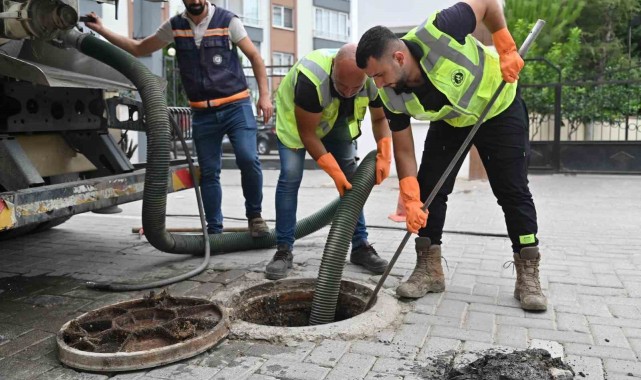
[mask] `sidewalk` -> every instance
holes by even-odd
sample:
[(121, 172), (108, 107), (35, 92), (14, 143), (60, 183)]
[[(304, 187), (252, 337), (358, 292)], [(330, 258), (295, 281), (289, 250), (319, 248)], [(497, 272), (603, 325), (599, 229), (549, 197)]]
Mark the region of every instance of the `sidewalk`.
[[(456, 233), (445, 234), (443, 249), (449, 267), (446, 271), (446, 292), (402, 303), (405, 311), (390, 328), (357, 340), (345, 341), (338, 338), (314, 342), (271, 343), (260, 341), (225, 340), (215, 348), (193, 358), (160, 368), (118, 375), (115, 379), (329, 379), (410, 380), (426, 378), (424, 368), (432, 357), (449, 350), (469, 352), (495, 347), (523, 348), (549, 347), (572, 366), (580, 379), (641, 380), (641, 192), (641, 176), (531, 175), (530, 181), (538, 211), (542, 258), (541, 281), (550, 303), (546, 314), (524, 313), (513, 296), (514, 274), (502, 264), (511, 259), (510, 239), (480, 235), (505, 233), (504, 218), (487, 182), (459, 180), (450, 198), (445, 229)], [(124, 213), (114, 215), (80, 214), (51, 231), (0, 243), (0, 379), (105, 379), (105, 375), (80, 373), (61, 365), (56, 356), (54, 335), (63, 323), (86, 311), (123, 300), (141, 296), (144, 292), (108, 293), (85, 289), (82, 281), (147, 281), (171, 276), (196, 267), (202, 259), (161, 253), (130, 231), (141, 224), (141, 202), (123, 205)], [(171, 293), (217, 299), (245, 283), (262, 280), (262, 271), (274, 252), (270, 249), (213, 256), (208, 272), (170, 287)], [(299, 202), (298, 218), (306, 217), (335, 198), (336, 191), (330, 178), (320, 170), (305, 171)], [(387, 219), (397, 206), (398, 180), (392, 177), (373, 190), (364, 211), (370, 226), (404, 227)], [(316, 277), (329, 227), (296, 242), (293, 277)], [(245, 226), (239, 174), (235, 169), (223, 171), (223, 210), (227, 226)], [(370, 228), (370, 240), (383, 258), (390, 259), (404, 235), (403, 229)], [(411, 272), (415, 259), (411, 239), (385, 286), (390, 295), (401, 280)], [(169, 194), (168, 215), (194, 215), (197, 211), (192, 190)], [(263, 217), (274, 220), (274, 195), (278, 171), (265, 169)], [(343, 278), (374, 285), (378, 279), (347, 262)], [(168, 216), (167, 227), (198, 227), (198, 218)]]

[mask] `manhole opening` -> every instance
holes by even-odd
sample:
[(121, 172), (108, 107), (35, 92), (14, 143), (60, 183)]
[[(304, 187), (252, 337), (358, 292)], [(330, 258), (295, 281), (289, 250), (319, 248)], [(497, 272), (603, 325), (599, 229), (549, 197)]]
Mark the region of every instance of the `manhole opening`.
[[(304, 327), (309, 326), (309, 322), (314, 294), (315, 279), (292, 279), (267, 283), (247, 289), (232, 299), (232, 304), (235, 308), (234, 315), (236, 319), (260, 325), (283, 327)], [(335, 322), (342, 321), (352, 318), (366, 311), (365, 307), (372, 293), (371, 289), (363, 285), (348, 281), (342, 281), (340, 288), (335, 318)]]
[(210, 332), (222, 319), (222, 315), (218, 307), (206, 300), (190, 298), (175, 298), (164, 292), (156, 296), (153, 291), (148, 297), (95, 310), (71, 321), (60, 333), (64, 343), (74, 349), (90, 353), (127, 353), (151, 350), (190, 340)]

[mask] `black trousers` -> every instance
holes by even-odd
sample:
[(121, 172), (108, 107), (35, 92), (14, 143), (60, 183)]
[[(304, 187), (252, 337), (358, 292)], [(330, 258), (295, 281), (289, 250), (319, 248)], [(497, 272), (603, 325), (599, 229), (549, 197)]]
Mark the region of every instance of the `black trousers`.
[[(522, 247), (537, 245), (537, 219), (535, 206), (528, 186), (527, 171), (530, 152), (528, 119), (526, 106), (518, 93), (514, 101), (505, 111), (484, 123), (480, 128), (472, 141), (478, 150), (489, 180), (493, 192), (504, 213), (507, 228), (514, 252), (518, 252)], [(431, 122), (425, 142), (424, 149), (418, 175), (421, 193), (421, 201), (425, 201), (468, 134), (473, 127), (453, 127), (443, 121)], [(440, 244), (446, 215), (448, 195), (452, 192), (456, 176), (464, 159), (463, 155), (429, 207), (429, 215), (426, 227), (419, 230), (419, 236), (431, 238), (432, 244)]]

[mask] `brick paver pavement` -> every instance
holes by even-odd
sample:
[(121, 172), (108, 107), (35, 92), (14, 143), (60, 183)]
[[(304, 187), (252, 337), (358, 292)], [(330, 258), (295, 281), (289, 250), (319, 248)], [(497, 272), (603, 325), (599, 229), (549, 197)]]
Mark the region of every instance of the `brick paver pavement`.
[[(85, 289), (81, 281), (153, 280), (194, 268), (202, 259), (161, 253), (130, 232), (132, 227), (140, 226), (140, 202), (124, 205), (124, 213), (113, 215), (81, 214), (51, 231), (0, 243), (0, 284), (13, 283), (15, 288), (0, 287), (0, 379), (146, 379), (419, 379), (429, 358), (458, 351), (457, 361), (474, 360), (470, 352), (500, 347), (515, 349), (543, 347), (567, 360), (584, 379), (641, 379), (641, 182), (641, 176), (531, 175), (531, 185), (539, 215), (542, 262), (542, 283), (549, 300), (549, 310), (543, 314), (524, 313), (512, 295), (515, 274), (502, 265), (512, 257), (509, 239), (481, 234), (505, 234), (504, 219), (487, 182), (459, 180), (450, 200), (445, 234), (443, 252), (448, 263), (446, 292), (403, 303), (405, 311), (393, 325), (375, 335), (347, 341), (337, 337), (321, 341), (278, 344), (254, 341), (227, 340), (204, 354), (163, 367), (117, 375), (80, 373), (61, 365), (57, 359), (54, 335), (63, 323), (85, 311), (140, 295), (144, 292), (108, 293)], [(274, 252), (270, 249), (213, 256), (208, 272), (170, 287), (171, 293), (219, 299), (241, 284), (262, 279), (262, 271)], [(398, 190), (395, 177), (374, 189), (364, 210), (370, 229), (370, 239), (382, 257), (390, 258), (404, 235), (403, 227), (388, 220), (386, 215), (394, 211)], [(329, 177), (320, 171), (306, 171), (300, 195), (298, 216), (309, 215), (335, 197), (336, 191)], [(315, 277), (329, 228), (325, 228), (296, 243), (293, 276)], [(226, 169), (222, 176), (224, 188), (224, 210), (228, 226), (245, 226), (238, 171)], [(393, 294), (394, 287), (411, 271), (415, 258), (411, 240), (388, 280), (385, 291)], [(196, 212), (193, 190), (169, 195), (168, 215), (188, 215)], [(265, 171), (264, 218), (274, 219), (274, 194), (278, 171)], [(343, 277), (372, 285), (379, 279), (348, 263)], [(197, 226), (197, 218), (186, 216), (169, 216), (167, 226)]]

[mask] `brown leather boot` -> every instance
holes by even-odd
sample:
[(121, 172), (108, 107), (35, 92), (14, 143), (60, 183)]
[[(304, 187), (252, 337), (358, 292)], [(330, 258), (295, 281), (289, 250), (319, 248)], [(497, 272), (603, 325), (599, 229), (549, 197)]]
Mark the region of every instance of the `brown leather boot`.
[(541, 289), (539, 277), (539, 266), (540, 256), (538, 247), (526, 247), (521, 249), (519, 253), (514, 253), (514, 263), (516, 270), (517, 279), (515, 284), (514, 297), (520, 301), (522, 309), (533, 311), (545, 311), (547, 308), (547, 300)]
[(417, 255), (417, 260), (415, 268), (407, 282), (401, 284), (396, 290), (397, 295), (401, 297), (412, 298), (419, 298), (430, 292), (443, 292), (445, 289), (445, 282), (444, 275), (441, 263), (441, 245), (431, 245), (430, 238), (420, 237), (415, 239), (415, 244)]

